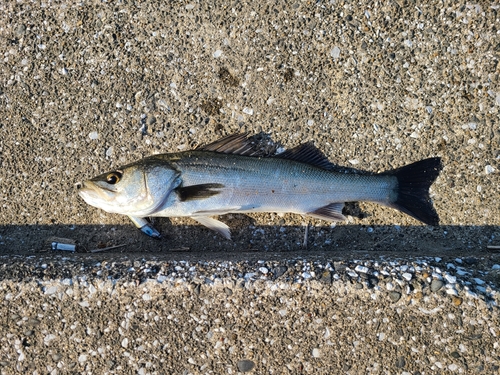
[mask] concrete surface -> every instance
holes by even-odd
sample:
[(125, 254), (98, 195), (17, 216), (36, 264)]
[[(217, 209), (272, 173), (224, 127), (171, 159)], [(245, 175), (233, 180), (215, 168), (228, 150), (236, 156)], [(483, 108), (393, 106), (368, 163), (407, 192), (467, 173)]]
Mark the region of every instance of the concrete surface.
[[(499, 3), (393, 1), (383, 2), (216, 2), (35, 2), (7, 0), (0, 4), (0, 253), (2, 257), (0, 372), (5, 373), (235, 373), (255, 364), (254, 373), (498, 373), (498, 255), (491, 246), (499, 245), (500, 71)], [(431, 189), (441, 226), (429, 228), (396, 211), (370, 204), (348, 206), (349, 221), (338, 226), (293, 215), (231, 215), (221, 218), (234, 230), (232, 243), (186, 219), (158, 219), (154, 224), (167, 238), (157, 243), (136, 232), (126, 219), (88, 206), (75, 194), (75, 183), (147, 155), (189, 149), (238, 131), (250, 131), (264, 149), (288, 148), (312, 140), (335, 164), (378, 172), (431, 156), (442, 156), (445, 168)], [(282, 264), (294, 269), (297, 257), (306, 263), (314, 262), (340, 278), (331, 284), (322, 282), (320, 274), (303, 280), (260, 275), (260, 259), (270, 271)], [(392, 260), (386, 267), (412, 267), (410, 282), (396, 269), (399, 291), (393, 290), (379, 274), (377, 286), (345, 271), (357, 259), (380, 271)], [(69, 238), (83, 251), (125, 244), (117, 251), (86, 254), (47, 253), (46, 239), (54, 236)], [(208, 281), (188, 272), (182, 284), (158, 276), (171, 277), (187, 260), (192, 266), (212, 261)], [(151, 283), (146, 276), (131, 281), (127, 275), (137, 261), (158, 266)], [(217, 274), (228, 261), (250, 268), (244, 274)], [(446, 281), (441, 291), (430, 291), (433, 280)], [(309, 226), (308, 250), (302, 250), (305, 226)], [(404, 288), (417, 278), (422, 290)], [(103, 272), (107, 264), (119, 269), (111, 275)], [(446, 272), (458, 279), (448, 282)]]

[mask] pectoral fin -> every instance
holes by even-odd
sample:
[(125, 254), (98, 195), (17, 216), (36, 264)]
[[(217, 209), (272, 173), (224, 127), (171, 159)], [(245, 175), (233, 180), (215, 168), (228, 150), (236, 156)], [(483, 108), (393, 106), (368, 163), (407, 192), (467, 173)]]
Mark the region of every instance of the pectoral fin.
[(208, 228), (213, 230), (217, 232), (227, 239), (231, 239), (231, 236), (229, 227), (224, 223), (218, 220), (209, 217), (203, 216), (199, 216), (195, 217), (191, 217), (195, 220)]
[(161, 234), (144, 218), (139, 217), (129, 216), (130, 220), (134, 223), (134, 225), (138, 228), (144, 233), (149, 236), (156, 239), (161, 239)]
[(347, 218), (342, 214), (342, 210), (344, 206), (343, 202), (339, 203), (332, 203), (328, 205), (319, 208), (311, 212), (308, 212), (307, 215), (313, 217), (324, 220), (331, 221), (343, 221)]
[(208, 198), (215, 195), (219, 194), (221, 191), (213, 189), (220, 189), (224, 187), (224, 184), (214, 183), (206, 183), (208, 184), (203, 184), (187, 186), (182, 186), (175, 189), (176, 192), (179, 197), (180, 201), (183, 202), (192, 200)]

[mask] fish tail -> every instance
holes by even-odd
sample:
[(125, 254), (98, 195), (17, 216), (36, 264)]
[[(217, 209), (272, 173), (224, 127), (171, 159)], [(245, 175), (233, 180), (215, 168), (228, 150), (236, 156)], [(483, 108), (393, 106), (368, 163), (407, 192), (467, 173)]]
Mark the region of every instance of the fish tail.
[(395, 176), (398, 180), (397, 199), (393, 202), (384, 204), (403, 212), (426, 224), (435, 226), (439, 224), (439, 217), (432, 203), (429, 193), (429, 189), (442, 170), (443, 166), (439, 157), (434, 157), (419, 161), (391, 171), (386, 172), (383, 174)]

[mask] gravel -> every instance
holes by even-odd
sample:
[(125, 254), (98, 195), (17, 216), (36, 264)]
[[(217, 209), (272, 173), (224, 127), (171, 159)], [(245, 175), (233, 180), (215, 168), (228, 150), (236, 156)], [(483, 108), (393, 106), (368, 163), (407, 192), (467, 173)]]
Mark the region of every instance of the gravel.
[[(289, 260), (261, 259), (246, 261), (134, 258), (114, 253), (100, 260), (91, 255), (74, 255), (68, 256), (34, 255), (19, 263), (4, 255), (0, 284), (0, 316), (1, 371), (76, 371), (82, 373), (157, 372), (196, 373), (200, 372), (229, 373), (289, 368), (313, 372), (319, 367), (330, 374), (342, 371), (347, 366), (355, 374), (369, 367), (390, 372), (400, 370), (424, 373), (432, 368), (463, 372), (471, 368), (495, 369), (499, 362), (498, 342), (499, 328), (497, 278), (494, 260), (481, 258), (462, 276), (453, 274), (456, 267), (464, 262), (464, 258), (443, 259), (428, 257), (403, 259), (386, 256), (364, 259), (335, 260), (322, 256), (298, 255)], [(455, 278), (455, 283), (435, 287), (438, 280), (429, 276), (441, 273), (445, 264), (454, 264), (447, 272)], [(372, 277), (353, 276), (351, 269), (368, 270)], [(479, 358), (473, 353), (486, 347), (490, 350), (488, 358)], [(332, 272), (334, 277), (325, 280), (324, 272)], [(280, 271), (286, 268), (286, 272), (276, 276), (272, 270)], [(411, 280), (404, 276), (411, 272)]]

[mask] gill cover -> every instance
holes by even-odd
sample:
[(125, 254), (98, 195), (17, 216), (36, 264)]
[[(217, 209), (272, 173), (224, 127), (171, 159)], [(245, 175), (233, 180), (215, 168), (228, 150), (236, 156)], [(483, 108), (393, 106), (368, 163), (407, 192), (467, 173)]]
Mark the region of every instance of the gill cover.
[(151, 215), (167, 202), (171, 193), (180, 183), (179, 172), (172, 168), (166, 163), (160, 163), (153, 157), (144, 159), (139, 162), (127, 165), (114, 171), (108, 172), (84, 182), (79, 192), (82, 198), (89, 204), (109, 212), (141, 217)]

